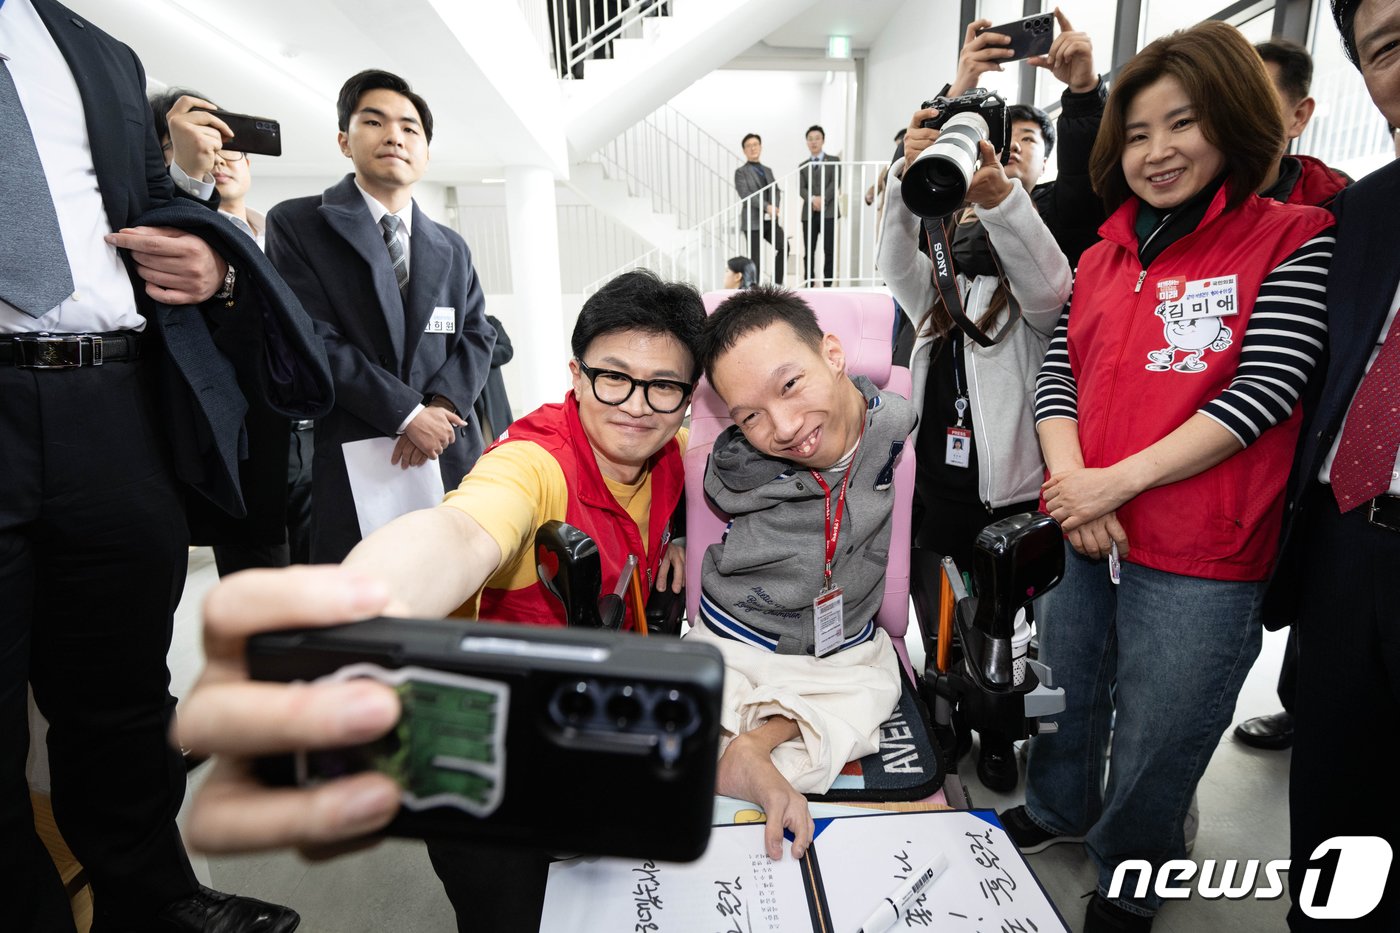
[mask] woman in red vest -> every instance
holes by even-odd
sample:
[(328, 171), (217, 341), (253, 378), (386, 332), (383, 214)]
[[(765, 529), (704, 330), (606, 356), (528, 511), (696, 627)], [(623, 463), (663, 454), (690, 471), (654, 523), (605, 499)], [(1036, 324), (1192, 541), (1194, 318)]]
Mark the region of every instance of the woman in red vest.
[[(1262, 200), (1253, 193), (1285, 146), (1283, 119), (1261, 60), (1235, 28), (1213, 21), (1154, 41), (1124, 67), (1113, 89), (1091, 160), (1092, 181), (1111, 214), (1077, 269), (1074, 294), (1051, 343), (1037, 386), (1037, 427), (1048, 470), (1043, 506), (1067, 532), (1066, 578), (1050, 594), (1040, 652), (1066, 689), (1068, 707), (1058, 718), (1058, 732), (1033, 739), (1027, 769), (1027, 803), (1002, 815), (1022, 851), (1038, 851), (1057, 842), (1083, 841), (1098, 870), (1098, 888), (1088, 907), (1085, 930), (1147, 930), (1161, 899), (1133, 873), (1115, 890), (1115, 868), (1130, 858), (1159, 864), (1185, 855), (1182, 825), (1191, 797), (1232, 714), (1239, 690), (1261, 644), (1258, 602), (1275, 556), (1284, 490), (1299, 429), (1299, 398), (1322, 352), (1326, 332), (1322, 300), (1331, 252), (1330, 215), (1323, 210)], [(1111, 733), (1112, 755), (1107, 787), (1101, 779)]]

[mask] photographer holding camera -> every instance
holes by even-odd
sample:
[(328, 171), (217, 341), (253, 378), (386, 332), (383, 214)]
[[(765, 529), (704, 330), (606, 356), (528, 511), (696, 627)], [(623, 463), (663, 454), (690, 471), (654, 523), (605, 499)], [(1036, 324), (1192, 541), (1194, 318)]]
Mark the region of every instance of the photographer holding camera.
[[(1098, 239), (1097, 229), (1107, 216), (1102, 203), (1092, 188), (1089, 173), (1089, 158), (1104, 110), (1107, 88), (1094, 67), (1092, 44), (1087, 32), (1076, 31), (1058, 6), (1054, 11), (1059, 30), (1047, 54), (1026, 59), (1027, 64), (1049, 70), (1056, 79), (1066, 84), (1054, 134), (1059, 146), (1058, 169), (1055, 181), (1033, 188), (1032, 200), (1073, 269), (1082, 253)], [(978, 85), (981, 74), (1003, 70), (1002, 62), (1014, 55), (1007, 47), (1011, 37), (999, 32), (978, 32), (994, 24), (983, 18), (968, 25), (954, 81), (939, 95), (955, 99)], [(996, 274), (986, 260), (985, 236), (971, 230), (955, 248), (955, 259), (963, 271), (973, 275)], [(917, 126), (917, 120), (905, 138), (905, 155), (907, 162), (933, 141), (928, 130)]]
[[(1035, 432), (1032, 400), (1036, 374), (1071, 284), (1071, 268), (1031, 198), (1055, 139), (1049, 119), (1037, 109), (1021, 105), (1007, 108), (996, 95), (970, 94), (955, 101), (942, 100), (944, 113), (927, 107), (915, 113), (904, 141), (909, 157), (898, 159), (890, 169), (877, 264), (899, 305), (917, 317), (911, 363), (914, 403), (922, 415), (912, 437), (917, 454), (915, 542), (970, 569), (975, 535), (990, 522), (1035, 509), (1044, 469)], [(930, 164), (939, 164), (948, 223), (958, 275), (942, 274), (953, 291), (950, 310), (934, 258), (919, 249), (920, 224), (944, 222), (934, 216), (923, 222), (906, 201), (935, 198), (925, 180), (918, 191), (907, 192), (909, 164), (916, 160), (925, 174)], [(980, 780), (988, 787), (1005, 793), (1018, 783), (1011, 738), (983, 732), (977, 768)], [(968, 273), (956, 258), (966, 236), (975, 229), (991, 274)], [(992, 143), (972, 130), (976, 122), (1000, 124), (991, 135), (1008, 137), (1006, 165), (1002, 165)], [(954, 312), (966, 315), (981, 332), (994, 334), (994, 346), (983, 346), (955, 324)], [(925, 124), (944, 119), (950, 135), (941, 141), (944, 153), (929, 151), (941, 132)], [(935, 228), (931, 233), (945, 258), (948, 244)], [(973, 209), (954, 227), (963, 200)]]

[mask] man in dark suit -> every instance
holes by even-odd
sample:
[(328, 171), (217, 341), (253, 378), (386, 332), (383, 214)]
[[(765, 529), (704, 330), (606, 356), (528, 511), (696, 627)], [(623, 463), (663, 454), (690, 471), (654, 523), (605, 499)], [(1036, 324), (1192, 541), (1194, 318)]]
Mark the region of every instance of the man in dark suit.
[(741, 209), (741, 226), (748, 234), (750, 245), (750, 257), (756, 270), (762, 270), (760, 242), (765, 239), (776, 248), (772, 284), (781, 285), (783, 280), (786, 248), (785, 234), (778, 221), (781, 201), (772, 170), (761, 162), (762, 142), (758, 134), (750, 133), (744, 137), (741, 145), (747, 161), (735, 170), (735, 186), (739, 196), (749, 200)]
[(802, 220), (804, 235), (804, 287), (815, 287), (814, 271), (818, 240), (822, 244), (824, 285), (831, 288), (833, 282), (834, 246), (835, 221), (838, 215), (838, 191), (840, 179), (839, 157), (824, 153), (824, 129), (814, 124), (806, 133), (806, 143), (811, 155), (799, 165), (799, 191), (802, 204)]
[[(26, 682), (47, 720), (53, 806), (60, 830), (93, 884), (95, 931), (292, 930), (299, 920), (294, 912), (198, 886), (174, 823), (186, 786), (181, 758), (166, 738), (174, 707), (165, 660), (188, 558), (182, 478), (232, 511), (243, 509), (236, 462), (245, 405), (227, 349), (263, 323), (263, 286), (247, 280), (259, 263), (219, 237), (233, 229), (202, 205), (178, 206), (151, 126), (141, 65), (132, 51), (53, 0), (0, 0), (0, 393), (0, 737), (0, 915), (7, 930), (73, 930), (66, 894), (34, 827), (26, 786)], [(276, 354), (293, 372), (301, 352), (257, 343), (253, 366)]]
[[(1266, 611), (1287, 612), (1298, 634), (1298, 673), (1290, 792), (1292, 929), (1319, 929), (1364, 912), (1364, 917), (1342, 925), (1347, 929), (1400, 930), (1400, 870), (1376, 852), (1383, 840), (1400, 841), (1400, 815), (1389, 805), (1357, 805), (1356, 789), (1384, 790), (1390, 774), (1389, 744), (1378, 739), (1377, 727), (1400, 719), (1400, 460), (1400, 412), (1393, 400), (1400, 395), (1400, 242), (1395, 235), (1394, 213), (1400, 202), (1400, 161), (1385, 166), (1340, 192), (1333, 201), (1337, 238), (1327, 297), (1329, 348), (1326, 375), (1304, 428), (1291, 479), (1283, 547), (1267, 599)], [(1334, 0), (1333, 9), (1349, 58), (1358, 66), (1374, 101), (1389, 122), (1400, 123), (1400, 0)], [(1327, 840), (1340, 837), (1380, 837), (1353, 843), (1338, 856)], [(1358, 893), (1356, 883), (1371, 866), (1373, 889)], [(1339, 898), (1343, 872), (1349, 872), (1349, 898)], [(1361, 903), (1370, 893), (1379, 901), (1370, 911)]]
[(312, 560), (318, 562), (341, 561), (361, 537), (342, 445), (369, 438), (397, 438), (390, 461), (407, 468), (440, 469), (445, 489), (455, 488), (483, 450), (481, 431), (467, 424), (490, 369), (493, 332), (484, 315), (484, 297), (466, 244), (456, 232), (429, 219), (412, 200), (413, 187), (427, 167), (433, 124), (428, 104), (400, 77), (381, 71), (364, 71), (350, 78), (341, 89), (337, 105), (340, 151), (354, 163), (355, 172), (320, 195), (277, 204), (268, 215), (267, 253), (314, 319), (325, 342), (335, 380), (336, 408), (318, 423), (313, 469)]
[[(250, 407), (245, 419), (248, 454), (240, 463), (240, 483), (248, 513), (237, 519), (199, 496), (188, 503), (192, 545), (211, 545), (220, 576), (255, 567), (281, 567), (310, 561), (311, 465), (314, 421), (307, 419), (286, 419), (261, 398), (255, 385), (243, 386)], [(240, 150), (238, 139), (225, 140), (221, 128), (228, 129), (222, 120), (200, 108), (218, 109), (206, 96), (190, 89), (173, 88), (150, 99), (154, 128), (176, 185), (196, 198), (208, 198), (217, 189), (220, 213), (261, 248), (264, 244), (265, 216), (246, 204), (251, 185), (250, 156)]]

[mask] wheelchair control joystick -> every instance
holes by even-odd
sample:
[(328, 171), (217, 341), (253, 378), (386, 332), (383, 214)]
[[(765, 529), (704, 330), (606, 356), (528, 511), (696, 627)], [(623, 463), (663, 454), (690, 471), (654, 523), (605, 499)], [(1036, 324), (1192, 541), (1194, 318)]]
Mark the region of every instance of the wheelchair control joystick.
[(1038, 512), (1010, 516), (983, 529), (976, 538), (973, 562), (973, 595), (964, 591), (960, 574), (951, 558), (944, 558), (941, 573), (946, 574), (951, 588), (952, 625), (941, 626), (953, 645), (938, 644), (939, 656), (953, 659), (944, 666), (929, 662), (927, 682), (932, 684), (931, 704), (938, 728), (951, 730), (954, 710), (969, 729), (991, 731), (1016, 739), (1054, 729), (1053, 724), (1041, 724), (1038, 719), (1064, 710), (1064, 691), (1051, 684), (1051, 671), (1036, 660), (1025, 661), (1023, 678), (1018, 682), (1015, 672), (1017, 615), (1062, 579), (1064, 570), (1063, 534), (1052, 517)]

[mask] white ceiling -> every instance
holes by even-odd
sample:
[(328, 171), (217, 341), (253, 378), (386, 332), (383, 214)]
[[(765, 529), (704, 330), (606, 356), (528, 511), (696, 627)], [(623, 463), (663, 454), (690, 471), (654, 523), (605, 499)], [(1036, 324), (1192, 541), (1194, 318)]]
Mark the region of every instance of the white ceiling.
[[(489, 4), (513, 4), (516, 0), (470, 0), (470, 5), (443, 4), (443, 0), (240, 0), (236, 4), (205, 0), (66, 0), (69, 6), (132, 47), (142, 59), (153, 86), (179, 85), (197, 87), (227, 109), (279, 119), (283, 125), (284, 157), (259, 167), (264, 174), (288, 176), (337, 175), (346, 169), (335, 143), (335, 95), (344, 79), (361, 68), (380, 67), (403, 75), (434, 105), (433, 180), (452, 184), (500, 174), (503, 165), (550, 161), (524, 118), (501, 112), (500, 75), (482, 75), (452, 30), (465, 18), (491, 20)], [(820, 0), (803, 14), (769, 34), (759, 48), (825, 50), (828, 34), (850, 35), (854, 49), (868, 48), (904, 0)], [(526, 61), (520, 66), (547, 72), (546, 59), (541, 51), (538, 68)]]

